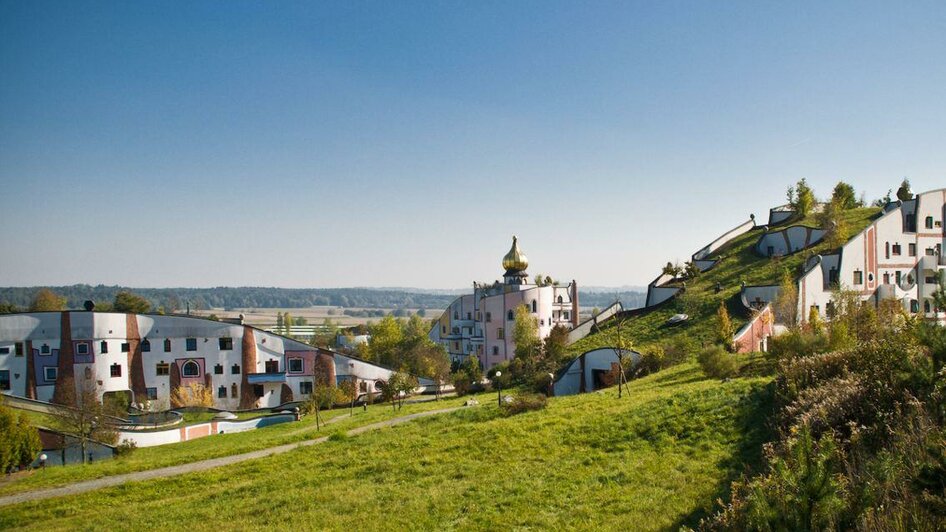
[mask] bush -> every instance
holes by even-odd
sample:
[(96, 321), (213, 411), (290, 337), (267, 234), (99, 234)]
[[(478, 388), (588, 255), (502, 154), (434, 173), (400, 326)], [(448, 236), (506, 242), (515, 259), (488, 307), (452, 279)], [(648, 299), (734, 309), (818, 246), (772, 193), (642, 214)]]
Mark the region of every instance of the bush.
[(735, 355), (729, 353), (721, 346), (712, 346), (701, 351), (698, 356), (698, 361), (703, 371), (708, 377), (717, 378), (724, 378), (734, 376), (738, 370), (739, 365)]
[(0, 398), (0, 472), (5, 472), (29, 465), (42, 448), (38, 432), (29, 422), (28, 418), (22, 413), (18, 414), (4, 404)]
[(503, 402), (501, 407), (504, 414), (508, 416), (514, 415), (525, 412), (544, 409), (547, 405), (547, 396), (540, 394), (523, 394), (513, 397), (512, 402)]
[(128, 455), (132, 453), (137, 449), (137, 445), (134, 441), (127, 439), (123, 439), (120, 444), (115, 447), (115, 456), (124, 456)]

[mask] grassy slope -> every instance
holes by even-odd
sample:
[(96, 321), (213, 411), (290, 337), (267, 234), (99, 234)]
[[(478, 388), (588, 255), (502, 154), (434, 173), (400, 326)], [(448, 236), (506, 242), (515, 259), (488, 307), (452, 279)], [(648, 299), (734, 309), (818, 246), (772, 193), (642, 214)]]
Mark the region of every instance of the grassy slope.
[[(741, 327), (745, 322), (745, 312), (738, 298), (742, 282), (752, 285), (778, 284), (785, 268), (797, 276), (809, 256), (832, 252), (824, 242), (809, 249), (784, 257), (773, 259), (757, 256), (753, 249), (762, 233), (760, 229), (755, 229), (737, 238), (712, 256), (719, 259), (715, 267), (687, 283), (687, 290), (692, 298), (696, 300), (695, 309), (686, 309), (690, 316), (689, 323), (678, 327), (666, 328), (661, 326), (673, 315), (685, 311), (679, 299), (653, 311), (627, 319), (622, 326), (624, 338), (634, 346), (641, 346), (668, 339), (680, 334), (687, 335), (699, 342), (713, 343), (716, 324), (715, 316), (720, 300), (724, 299), (737, 327)], [(591, 335), (571, 345), (569, 351), (576, 355), (594, 348), (616, 345), (616, 328), (608, 327), (598, 333)], [(846, 213), (847, 224), (852, 236), (863, 230), (879, 212), (878, 208), (871, 207), (851, 210)], [(804, 220), (791, 222), (779, 228), (797, 225), (817, 226), (813, 216)], [(722, 285), (722, 291), (716, 295), (715, 288), (717, 282)]]
[(44, 529), (101, 528), (218, 528), (222, 521), (235, 528), (421, 529), (582, 528), (663, 529), (696, 522), (725, 493), (730, 480), (759, 459), (761, 441), (765, 440), (764, 416), (770, 409), (768, 378), (746, 377), (724, 383), (705, 379), (695, 364), (685, 364), (631, 383), (630, 396), (618, 401), (614, 388), (598, 393), (552, 399), (547, 410), (500, 418), (492, 401), (481, 406), (209, 472), (116, 487), (77, 496), (10, 507), (0, 513), (0, 528), (31, 527)]
[[(366, 413), (359, 408), (354, 409), (354, 417), (348, 420), (349, 411), (344, 409), (335, 410), (323, 413), (323, 419), (338, 417), (344, 418), (317, 432), (314, 416), (309, 416), (296, 423), (283, 423), (260, 429), (237, 433), (211, 436), (177, 444), (142, 448), (127, 456), (86, 465), (73, 465), (62, 467), (54, 467), (10, 480), (0, 479), (0, 495), (4, 495), (55, 486), (112, 475), (176, 465), (200, 460), (232, 455), (284, 444), (306, 440), (386, 419), (413, 413), (461, 405), (467, 398), (406, 404), (400, 411), (394, 411), (388, 404), (371, 406)], [(45, 415), (29, 412), (34, 421), (50, 427), (52, 423)], [(492, 394), (479, 398), (485, 400), (492, 398)]]

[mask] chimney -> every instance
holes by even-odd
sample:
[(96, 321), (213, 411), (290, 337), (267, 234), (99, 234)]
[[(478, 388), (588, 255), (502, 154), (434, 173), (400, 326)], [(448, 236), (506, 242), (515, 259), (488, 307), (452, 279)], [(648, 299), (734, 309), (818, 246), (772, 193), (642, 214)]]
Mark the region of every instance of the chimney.
[(579, 325), (579, 301), (577, 281), (573, 280), (571, 284), (572, 290), (571, 298), (572, 300), (572, 323), (573, 327)]

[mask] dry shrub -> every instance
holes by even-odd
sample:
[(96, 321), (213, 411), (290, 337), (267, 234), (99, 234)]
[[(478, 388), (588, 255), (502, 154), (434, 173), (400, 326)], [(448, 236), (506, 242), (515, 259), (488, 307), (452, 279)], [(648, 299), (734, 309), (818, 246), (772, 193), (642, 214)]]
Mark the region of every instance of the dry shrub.
[(512, 401), (502, 403), (502, 410), (505, 415), (510, 416), (525, 412), (544, 409), (547, 405), (547, 399), (545, 395), (539, 394), (521, 394), (512, 398)]

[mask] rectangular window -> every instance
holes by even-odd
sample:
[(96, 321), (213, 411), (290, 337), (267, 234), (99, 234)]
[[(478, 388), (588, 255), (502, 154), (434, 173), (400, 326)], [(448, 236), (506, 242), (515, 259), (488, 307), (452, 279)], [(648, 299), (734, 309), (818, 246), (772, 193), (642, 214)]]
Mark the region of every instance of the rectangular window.
[(290, 358), (289, 361), (289, 373), (303, 373), (303, 359), (299, 358)]
[(223, 366), (220, 364), (216, 364), (214, 367), (214, 374), (221, 375), (223, 374)]
[(855, 271), (854, 273), (853, 271), (853, 284), (858, 285), (862, 285), (863, 283), (863, 272), (859, 271)]
[(217, 397), (222, 399), (227, 397), (227, 391), (226, 386), (219, 386), (218, 388)]
[(901, 254), (902, 248), (900, 244), (899, 243), (895, 243), (892, 247), (892, 254), (895, 256), (900, 256)]
[(900, 271), (895, 271), (895, 282), (898, 284), (902, 283), (901, 282), (901, 277), (902, 275)]
[(253, 386), (254, 395), (256, 398), (260, 398), (264, 396), (264, 386), (260, 384), (257, 384)]
[(121, 365), (117, 364), (112, 364), (110, 367), (110, 373), (111, 377), (121, 377), (122, 373), (122, 370)]
[(20, 357), (24, 356), (24, 344), (21, 342), (19, 342), (15, 344), (15, 356)]
[(9, 347), (0, 347), (0, 354), (9, 354), (10, 352), (10, 351)]
[(108, 353), (108, 343), (105, 341), (101, 341), (100, 344), (100, 351), (103, 355)]
[(165, 339), (164, 344), (164, 352), (171, 352), (171, 340), (169, 339)]
[(264, 362), (265, 373), (279, 373), (278, 365), (278, 361), (274, 360), (270, 360)]
[(233, 350), (233, 339), (230, 337), (223, 337), (219, 339), (219, 350)]
[(915, 243), (910, 243), (909, 245), (908, 243), (908, 248), (909, 256), (914, 257), (915, 257), (917, 252), (917, 248)]
[(197, 339), (195, 338), (187, 338), (186, 341), (186, 351), (196, 351), (197, 349)]
[(146, 388), (146, 392), (148, 400), (157, 400), (157, 388), (155, 387), (148, 387), (150, 388)]
[(926, 255), (929, 256), (935, 256), (935, 248), (927, 248), (926, 251)]
[(170, 366), (168, 363), (162, 363), (164, 362), (156, 364), (156, 375), (161, 376), (168, 376), (170, 372), (169, 370)]
[(48, 344), (43, 344), (41, 347), (41, 354), (50, 354), (50, 348)]
[(496, 339), (500, 340), (504, 339), (504, 328), (497, 328), (496, 333)]
[(0, 370), (0, 390), (7, 391), (11, 390), (10, 370)]
[(58, 367), (44, 367), (44, 376), (46, 381), (56, 381), (58, 374)]
[(88, 355), (88, 345), (84, 343), (80, 343), (76, 345), (76, 348), (75, 353), (78, 355)]
[(231, 368), (231, 374), (241, 374), (240, 367), (238, 364), (234, 364)]
[(311, 395), (313, 388), (313, 383), (310, 381), (305, 381), (299, 383), (300, 394), (305, 395)]
[(499, 354), (499, 347), (497, 346), (493, 346), (492, 350), (492, 354), (495, 356), (498, 356)]
[(120, 349), (122, 353), (128, 353), (130, 349), (130, 344), (126, 342), (125, 343), (121, 343), (121, 347)]
[(928, 216), (925, 220), (925, 226), (928, 230), (933, 228), (933, 218), (932, 216)]
[(485, 315), (485, 322), (491, 322), (491, 312), (486, 312)]

